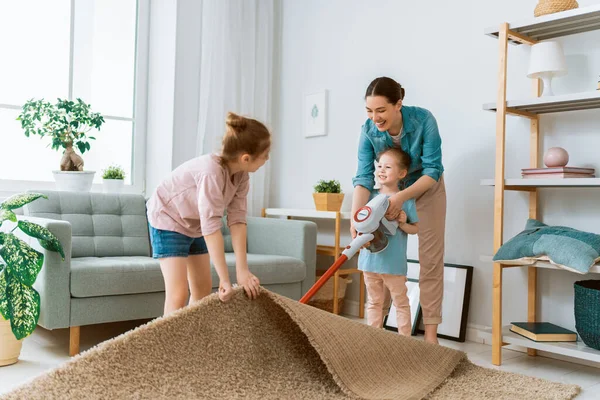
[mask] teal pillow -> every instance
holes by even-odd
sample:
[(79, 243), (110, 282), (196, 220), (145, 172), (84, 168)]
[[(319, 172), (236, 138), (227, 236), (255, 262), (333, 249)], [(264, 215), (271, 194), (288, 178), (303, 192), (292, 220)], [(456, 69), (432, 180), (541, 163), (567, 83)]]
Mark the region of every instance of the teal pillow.
[(547, 256), (551, 262), (569, 270), (583, 274), (587, 273), (592, 266), (600, 259), (600, 235), (562, 226), (549, 226), (533, 219), (529, 219), (524, 230), (504, 244), (495, 255), (493, 260), (497, 262), (536, 258)]

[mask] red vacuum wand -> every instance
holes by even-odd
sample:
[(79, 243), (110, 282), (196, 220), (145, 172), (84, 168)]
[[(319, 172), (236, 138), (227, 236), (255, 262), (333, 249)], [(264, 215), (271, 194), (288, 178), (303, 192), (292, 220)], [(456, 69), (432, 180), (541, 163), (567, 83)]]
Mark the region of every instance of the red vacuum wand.
[(388, 241), (386, 235), (393, 235), (398, 227), (397, 221), (389, 221), (384, 217), (389, 205), (388, 197), (384, 194), (380, 194), (374, 198), (356, 212), (353, 217), (355, 227), (358, 233), (355, 239), (345, 248), (340, 256), (330, 268), (325, 273), (306, 293), (300, 300), (300, 303), (307, 304), (310, 300), (318, 291), (335, 273), (346, 261), (350, 259), (366, 244), (370, 243), (368, 250), (374, 253), (382, 251), (387, 247)]

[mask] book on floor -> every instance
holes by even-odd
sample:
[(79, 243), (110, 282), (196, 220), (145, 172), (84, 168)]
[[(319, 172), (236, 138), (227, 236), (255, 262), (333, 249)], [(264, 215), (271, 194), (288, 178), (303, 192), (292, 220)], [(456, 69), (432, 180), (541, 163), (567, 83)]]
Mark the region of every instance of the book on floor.
[(534, 323), (526, 322), (512, 322), (511, 331), (534, 341), (543, 342), (572, 342), (577, 341), (577, 333), (548, 322), (538, 322)]

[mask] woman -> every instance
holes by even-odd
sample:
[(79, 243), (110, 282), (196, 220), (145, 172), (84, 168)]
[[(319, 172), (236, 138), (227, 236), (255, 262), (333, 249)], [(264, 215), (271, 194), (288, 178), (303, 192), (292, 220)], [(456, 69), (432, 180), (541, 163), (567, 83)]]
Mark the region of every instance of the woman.
[[(425, 341), (437, 344), (437, 327), (442, 322), (441, 311), (443, 292), (443, 267), (446, 202), (446, 195), (443, 176), (441, 141), (435, 117), (427, 110), (419, 107), (403, 106), (404, 90), (400, 84), (388, 77), (381, 77), (372, 81), (365, 94), (366, 107), (368, 118), (363, 126), (359, 143), (357, 173), (353, 180), (354, 189), (352, 208), (352, 215), (361, 207), (368, 202), (369, 196), (374, 187), (374, 164), (376, 155), (387, 148), (398, 147), (410, 154), (412, 161), (407, 178), (404, 183), (405, 188), (390, 198), (390, 204), (386, 218), (397, 219), (405, 201), (415, 198), (419, 222), (419, 226), (420, 300), (425, 328)], [(356, 237), (356, 231), (351, 223), (352, 238)]]

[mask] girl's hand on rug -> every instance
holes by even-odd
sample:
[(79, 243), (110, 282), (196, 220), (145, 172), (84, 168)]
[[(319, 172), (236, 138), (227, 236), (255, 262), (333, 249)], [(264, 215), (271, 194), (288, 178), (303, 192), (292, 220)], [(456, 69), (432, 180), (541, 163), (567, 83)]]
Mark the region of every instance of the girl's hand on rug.
[(238, 284), (243, 286), (245, 291), (247, 295), (250, 299), (256, 299), (259, 294), (259, 289), (260, 283), (259, 279), (248, 270), (243, 271), (237, 271), (237, 278)]
[(220, 282), (219, 287), (218, 294), (219, 298), (222, 302), (226, 302), (230, 300), (233, 297), (234, 291), (230, 282)]

